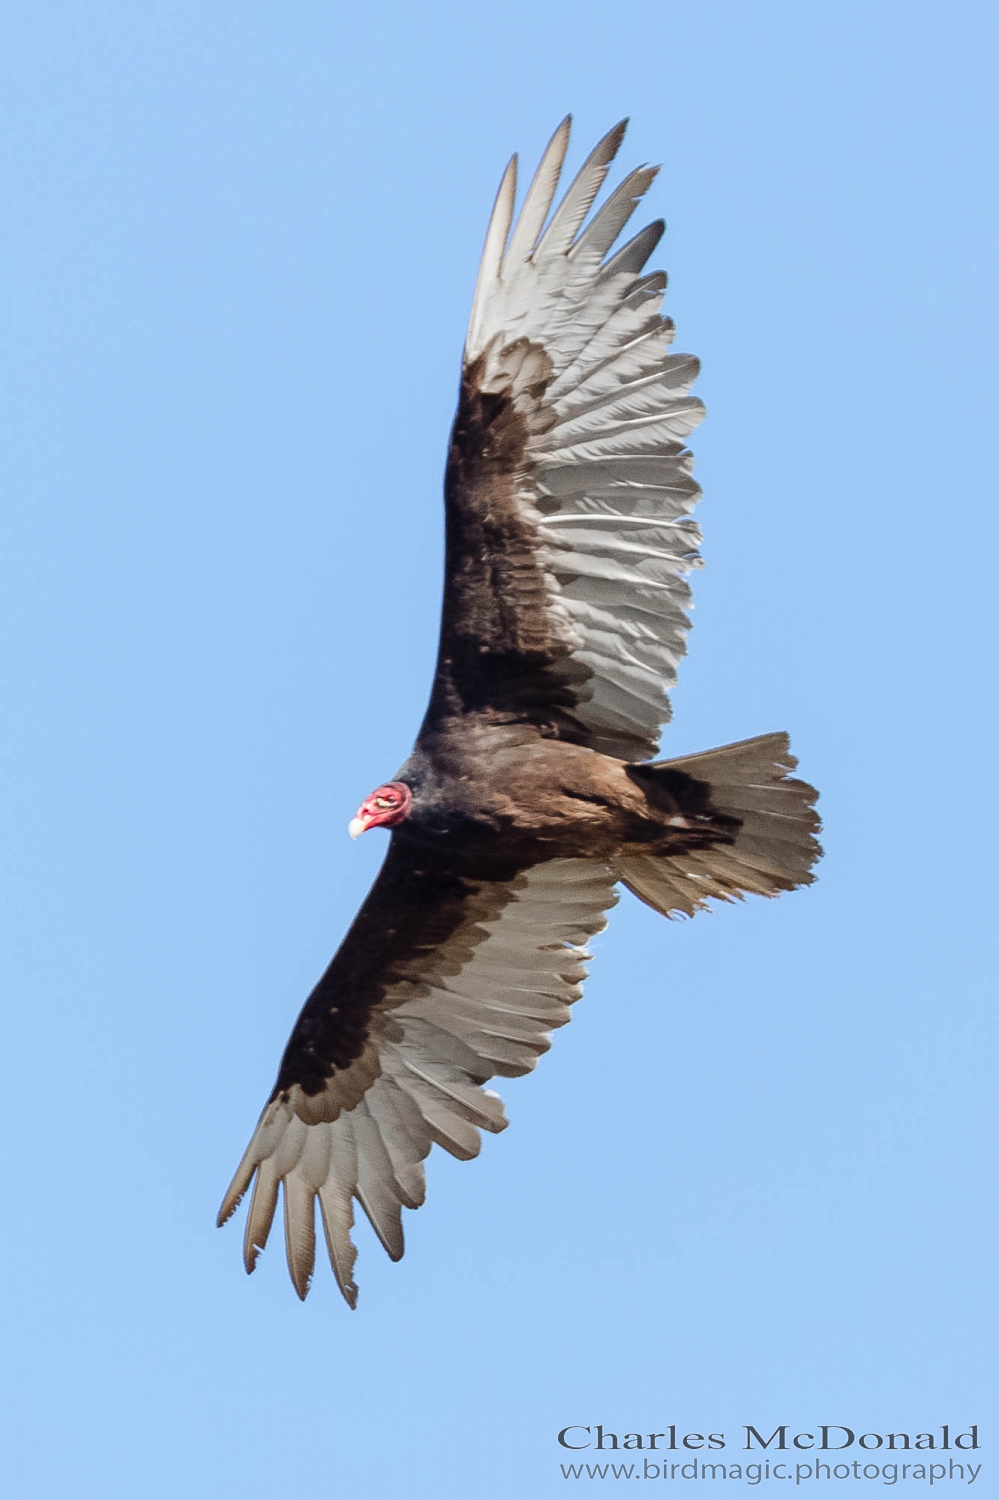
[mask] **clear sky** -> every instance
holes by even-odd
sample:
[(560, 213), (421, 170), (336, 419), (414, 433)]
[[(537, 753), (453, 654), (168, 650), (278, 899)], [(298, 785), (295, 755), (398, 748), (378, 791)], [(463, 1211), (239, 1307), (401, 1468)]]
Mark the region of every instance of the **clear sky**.
[[(434, 1496), (446, 1500), (562, 1495), (560, 1427), (724, 1433), (731, 1459), (745, 1424), (917, 1431), (982, 1427), (980, 1493), (999, 1494), (994, 1381), (995, 811), (996, 9), (990, 4), (509, 1), (504, 4), (8, 3), (0, 20), (2, 247), (3, 984), (8, 1082), (3, 1265), (8, 1336), (4, 1494), (34, 1498)], [(620, 163), (663, 162), (648, 216), (662, 215), (677, 347), (701, 354), (708, 420), (695, 436), (707, 562), (667, 747), (678, 754), (784, 727), (822, 798), (827, 856), (812, 890), (670, 924), (626, 897), (601, 940), (586, 995), (534, 1075), (504, 1086), (512, 1126), (467, 1166), (434, 1152), (427, 1206), (406, 1218), (407, 1257), (394, 1267), (362, 1226), (359, 1311), (350, 1314), (323, 1265), (304, 1307), (291, 1289), (278, 1234), (250, 1280), (240, 1268), (241, 1223), (216, 1232), (213, 1215), (267, 1093), (290, 1025), (378, 868), (385, 836), (348, 843), (346, 819), (407, 754), (430, 684), (440, 592), (440, 481), (469, 301), (488, 208), (511, 149), (532, 164), (564, 112), (576, 112), (572, 166), (615, 119), (633, 116)], [(734, 1493), (732, 1481), (704, 1480), (695, 1494)]]

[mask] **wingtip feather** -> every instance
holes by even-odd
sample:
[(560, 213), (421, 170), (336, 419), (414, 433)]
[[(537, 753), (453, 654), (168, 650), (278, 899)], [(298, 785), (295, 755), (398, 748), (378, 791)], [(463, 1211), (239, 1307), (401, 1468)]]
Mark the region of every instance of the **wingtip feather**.
[(553, 133), (538, 164), (504, 255), (504, 269), (508, 266), (515, 267), (530, 258), (539, 239), (557, 190), (568, 145), (572, 121), (567, 115)]
[(236, 1211), (242, 1201), (248, 1182), (236, 1191), (236, 1182), (234, 1179), (223, 1200), (216, 1218), (216, 1227), (220, 1228), (224, 1226)]
[(490, 285), (498, 278), (511, 226), (516, 192), (518, 158), (515, 152), (511, 157), (503, 174), (489, 221), (474, 294), (466, 346), (471, 356), (478, 352), (477, 343)]

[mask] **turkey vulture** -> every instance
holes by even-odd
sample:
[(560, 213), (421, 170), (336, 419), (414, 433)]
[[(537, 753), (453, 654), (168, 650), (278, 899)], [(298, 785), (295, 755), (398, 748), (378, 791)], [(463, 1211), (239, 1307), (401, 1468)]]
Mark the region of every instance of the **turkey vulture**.
[(287, 1257), (294, 1287), (305, 1298), (314, 1265), (316, 1199), (336, 1281), (354, 1307), (353, 1199), (358, 1199), (391, 1259), (403, 1255), (402, 1208), (418, 1208), (425, 1196), (424, 1160), (434, 1142), (463, 1160), (479, 1153), (481, 1132), (506, 1125), (500, 1098), (483, 1086), (493, 1075), (514, 1076), (530, 1071), (582, 991), (589, 940), (603, 929), (620, 883), (662, 915), (695, 914), (711, 897), (772, 896), (810, 882), (818, 850), (814, 788), (789, 776), (795, 765), (785, 733), (773, 733), (674, 761), (653, 761), (688, 627), (686, 573), (700, 565), (692, 510), (699, 493), (684, 440), (702, 418), (702, 403), (689, 393), (699, 362), (672, 352), (673, 324), (659, 313), (667, 278), (643, 270), (665, 227), (655, 221), (614, 253), (613, 246), (656, 172), (633, 170), (583, 227), (624, 134), (622, 123), (600, 141), (549, 218), (569, 137), (569, 119), (554, 133), (513, 224), (517, 157), (506, 167), (488, 229), (475, 292), (445, 478), (446, 558), (440, 647), (428, 709), (411, 757), (359, 807), (348, 831), (390, 828), (389, 852), (365, 904), (298, 1017), (267, 1104), (221, 1208), (221, 1224), (253, 1183), (243, 1254), (249, 1272), (266, 1243), (282, 1183)]

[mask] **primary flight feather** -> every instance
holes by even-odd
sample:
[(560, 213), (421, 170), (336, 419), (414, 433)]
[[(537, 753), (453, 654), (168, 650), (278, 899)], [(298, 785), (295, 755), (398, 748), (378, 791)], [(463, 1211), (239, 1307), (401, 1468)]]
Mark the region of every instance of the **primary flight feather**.
[(516, 157), (504, 174), (488, 229), (473, 303), (445, 480), (446, 550), (441, 639), (430, 703), (412, 754), (397, 774), (368, 797), (349, 826), (353, 837), (376, 825), (392, 830), (386, 862), (341, 947), (305, 1004), (286, 1048), (277, 1081), (221, 1208), (223, 1223), (252, 1184), (243, 1255), (249, 1272), (266, 1242), (282, 1190), (286, 1248), (294, 1288), (304, 1298), (314, 1266), (317, 1204), (333, 1271), (345, 1299), (355, 1306), (353, 1224), (356, 1199), (391, 1258), (403, 1255), (402, 1208), (418, 1208), (425, 1196), (424, 1160), (434, 1142), (464, 1160), (478, 1154), (481, 1130), (501, 1131), (507, 1120), (488, 1079), (529, 1072), (581, 992), (589, 940), (603, 928), (621, 883), (661, 914), (695, 913), (712, 897), (771, 896), (810, 882), (818, 851), (813, 788), (789, 776), (796, 763), (781, 732), (674, 761), (653, 761), (689, 626), (687, 573), (700, 565), (692, 510), (699, 496), (685, 440), (704, 414), (690, 390), (699, 363), (671, 350), (674, 325), (659, 312), (667, 278), (643, 270), (664, 229), (656, 221), (614, 252), (613, 247), (656, 171), (634, 170), (586, 222), (625, 132), (620, 124), (597, 145), (552, 213), (569, 134), (567, 119), (550, 141), (514, 224)]

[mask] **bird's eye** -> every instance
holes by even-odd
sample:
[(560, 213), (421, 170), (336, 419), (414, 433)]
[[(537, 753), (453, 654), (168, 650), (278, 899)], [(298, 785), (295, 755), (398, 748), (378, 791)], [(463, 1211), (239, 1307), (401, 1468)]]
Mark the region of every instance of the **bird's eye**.
[(376, 806), (381, 809), (395, 807), (397, 799), (393, 796), (388, 797), (376, 797), (375, 802)]

